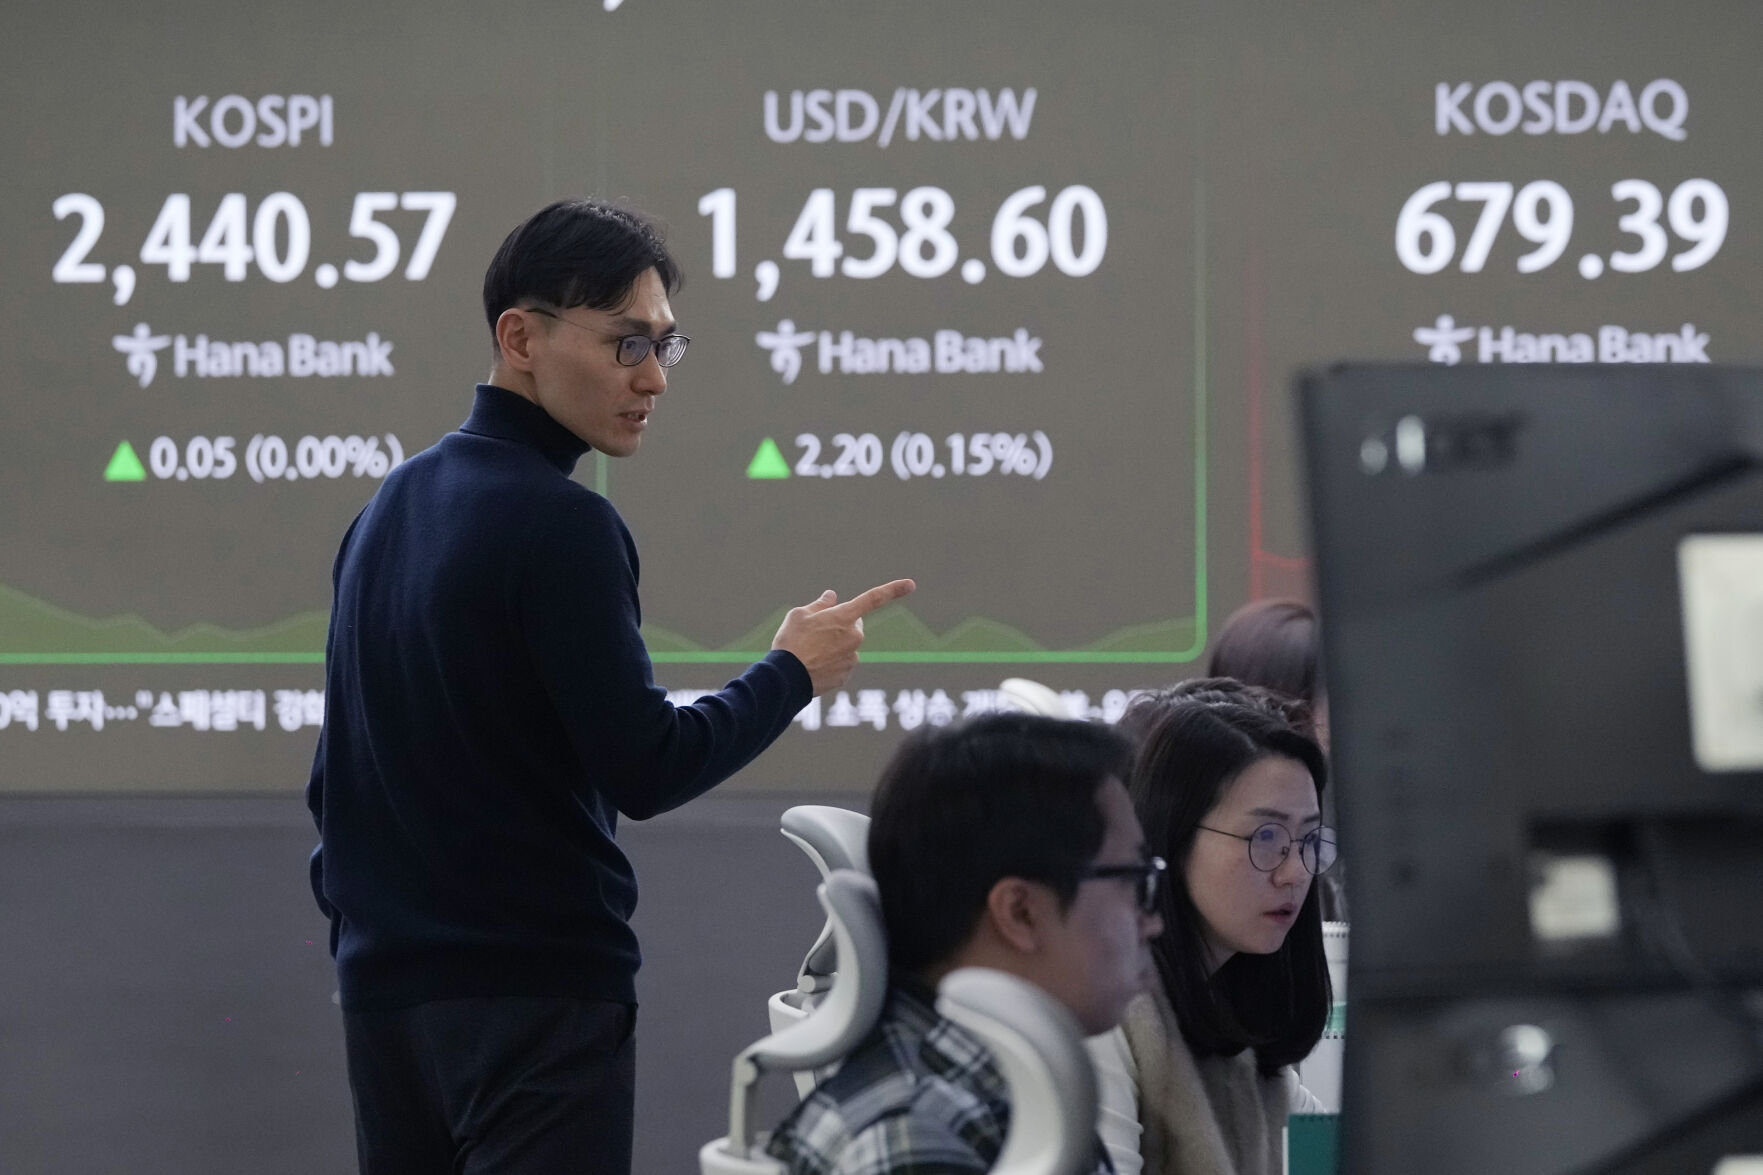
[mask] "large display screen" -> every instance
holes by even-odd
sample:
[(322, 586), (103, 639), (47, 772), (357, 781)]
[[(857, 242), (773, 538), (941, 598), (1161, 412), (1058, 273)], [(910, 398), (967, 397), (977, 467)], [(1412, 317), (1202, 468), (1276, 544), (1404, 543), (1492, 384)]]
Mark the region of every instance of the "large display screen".
[(902, 732), (994, 705), (1003, 677), (1034, 677), (1098, 721), (1118, 716), (1131, 691), (1193, 674), (1222, 616), (1253, 596), (1309, 593), (1288, 379), (1296, 366), (1350, 357), (1456, 362), (1740, 362), (1760, 355), (1756, 22), (1746, 4), (1482, 6), (1448, 17), (1423, 2), (1370, 6), (630, 0), (379, 8), (321, 2), (284, 9), (189, 3), (140, 8), (77, 1), (15, 12), (8, 25), (0, 354), (11, 377), (0, 465), (0, 791), (283, 791), (303, 785), (324, 703), (322, 665), (333, 555), (346, 524), (392, 468), (460, 423), (491, 357), (478, 291), (488, 258), (511, 226), (553, 198), (587, 193), (624, 200), (661, 220), (689, 278), (673, 307), (692, 344), (633, 459), (584, 458), (576, 476), (614, 501), (640, 544), (645, 632), (660, 682), (682, 700), (717, 686), (765, 651), (786, 607), (911, 575), (919, 592), (870, 620), (863, 664), (846, 689), (819, 699), (732, 787), (865, 790)]

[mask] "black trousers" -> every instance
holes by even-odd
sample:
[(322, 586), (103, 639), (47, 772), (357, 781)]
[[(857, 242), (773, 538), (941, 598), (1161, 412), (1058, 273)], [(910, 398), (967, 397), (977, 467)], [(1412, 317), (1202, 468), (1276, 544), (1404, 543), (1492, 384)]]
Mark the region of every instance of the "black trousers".
[(634, 1005), (565, 998), (494, 997), (437, 1001), (392, 1011), (344, 1012), (349, 1077), (354, 1099), (361, 1175), (630, 1175), (635, 1072)]

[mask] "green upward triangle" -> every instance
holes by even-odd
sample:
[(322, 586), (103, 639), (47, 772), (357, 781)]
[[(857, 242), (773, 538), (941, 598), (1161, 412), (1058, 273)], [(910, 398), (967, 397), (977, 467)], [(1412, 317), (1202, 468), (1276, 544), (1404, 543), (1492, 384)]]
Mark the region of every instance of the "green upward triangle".
[(129, 442), (125, 439), (117, 447), (104, 472), (104, 480), (109, 482), (130, 481), (145, 481), (147, 472)]
[(751, 479), (783, 479), (791, 476), (790, 469), (773, 438), (767, 437), (761, 443), (747, 469), (747, 476)]

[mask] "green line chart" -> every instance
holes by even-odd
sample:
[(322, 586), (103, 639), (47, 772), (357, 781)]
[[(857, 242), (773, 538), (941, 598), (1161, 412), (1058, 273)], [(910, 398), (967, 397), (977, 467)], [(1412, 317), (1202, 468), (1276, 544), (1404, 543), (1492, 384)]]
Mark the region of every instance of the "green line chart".
[[(1080, 648), (1046, 649), (1015, 626), (973, 615), (939, 634), (902, 605), (887, 609), (868, 619), (863, 659), (881, 664), (1178, 664), (1197, 660), (1207, 643), (1208, 468), (1207, 265), (1204, 183), (1195, 181), (1193, 362), (1194, 616), (1186, 618), (1151, 620), (1104, 632)], [(259, 628), (232, 630), (204, 623), (167, 633), (132, 613), (97, 619), (79, 615), (0, 584), (0, 665), (277, 664), (323, 664), (328, 615), (325, 610), (306, 611)], [(655, 664), (746, 664), (764, 655), (785, 610), (781, 609), (728, 645), (711, 649), (668, 629), (646, 625), (643, 635)], [(593, 476), (597, 491), (606, 493), (607, 463), (597, 453)]]

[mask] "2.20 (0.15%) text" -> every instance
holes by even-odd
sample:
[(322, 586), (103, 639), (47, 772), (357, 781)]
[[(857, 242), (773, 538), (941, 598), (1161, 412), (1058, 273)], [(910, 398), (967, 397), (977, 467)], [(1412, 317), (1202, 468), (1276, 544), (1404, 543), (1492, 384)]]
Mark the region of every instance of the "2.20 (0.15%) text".
[(994, 474), (1044, 480), (1051, 468), (1055, 451), (1045, 431), (1035, 430), (1031, 433), (984, 432), (948, 434), (940, 447), (926, 432), (901, 431), (887, 446), (875, 433), (837, 433), (828, 448), (817, 434), (802, 433), (794, 439), (800, 454), (793, 471), (801, 477), (871, 477), (890, 467), (899, 479), (985, 476)]

